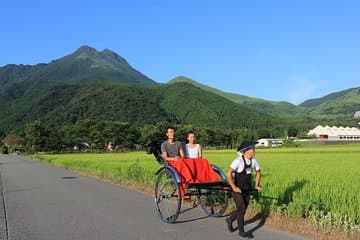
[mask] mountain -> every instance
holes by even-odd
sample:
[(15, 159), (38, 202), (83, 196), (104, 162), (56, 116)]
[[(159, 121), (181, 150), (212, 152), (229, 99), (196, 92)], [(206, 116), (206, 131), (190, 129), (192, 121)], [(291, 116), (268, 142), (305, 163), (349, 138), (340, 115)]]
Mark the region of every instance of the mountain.
[(346, 98), (348, 94), (352, 95), (356, 97), (360, 88), (353, 88), (349, 89), (333, 93), (331, 93), (325, 96), (320, 98), (312, 99), (307, 100), (300, 104), (300, 106), (309, 107), (315, 107), (325, 102), (343, 98), (344, 99)]
[(158, 84), (130, 66), (127, 61), (115, 53), (107, 49), (100, 52), (95, 49), (88, 46), (82, 46), (73, 53), (64, 57), (46, 64), (38, 64), (33, 66), (29, 65), (7, 65), (0, 68), (0, 102), (5, 103), (10, 100), (13, 100), (23, 96), (30, 90), (46, 86), (68, 84), (87, 84), (97, 82), (110, 84), (130, 86), (131, 85), (140, 85), (145, 86)]
[(182, 76), (173, 79), (168, 82), (170, 84), (182, 82), (191, 84), (203, 90), (214, 93), (218, 95), (228, 99), (233, 102), (261, 112), (276, 116), (288, 118), (305, 117), (306, 115), (306, 107), (299, 107), (290, 103), (283, 101), (270, 101), (257, 98), (254, 98), (243, 95), (232, 93), (224, 92), (219, 90), (199, 83), (189, 78)]
[(189, 83), (182, 83), (177, 83), (161, 85), (161, 96), (160, 105), (164, 110), (170, 114), (175, 115), (180, 123), (191, 124), (222, 129), (249, 129), (273, 127), (277, 125), (281, 124), (282, 120), (274, 117), (268, 114), (262, 113), (258, 111), (235, 103), (225, 98), (213, 93), (205, 91)]
[(360, 87), (356, 87), (358, 88), (353, 88), (329, 94), (321, 98), (307, 100), (300, 105), (304, 107), (308, 108), (308, 114), (314, 118), (319, 119), (352, 119), (355, 112), (360, 110)]
[(202, 84), (189, 78), (182, 76), (169, 80), (168, 84), (183, 83), (191, 84), (205, 91), (207, 91), (223, 97), (235, 103), (237, 103), (248, 108), (277, 117), (289, 119), (300, 119), (298, 122), (301, 122), (301, 119), (307, 119), (306, 121), (311, 121), (313, 120), (324, 124), (330, 122), (334, 124), (335, 122), (346, 124), (345, 122), (353, 123), (353, 116), (356, 111), (360, 111), (360, 88), (354, 88), (329, 94), (321, 98), (308, 100), (297, 106), (284, 101), (270, 101), (257, 98), (254, 98), (243, 95), (225, 92), (219, 90)]
[(304, 130), (316, 124), (332, 124), (338, 122), (343, 122), (345, 126), (352, 118), (354, 112), (360, 110), (360, 89), (356, 88), (330, 94), (322, 98), (307, 101), (298, 106), (285, 102), (274, 102), (232, 93), (228, 93), (204, 85), (185, 77), (178, 77), (165, 84), (158, 84), (130, 66), (127, 61), (115, 53), (106, 49), (99, 52), (93, 48), (84, 45), (71, 54), (46, 64), (28, 65), (18, 65), (10, 64), (0, 68), (0, 131), (22, 130), (27, 123), (36, 120), (43, 120), (48, 126), (53, 127), (74, 123), (79, 120), (86, 119), (130, 122), (137, 125), (154, 124), (161, 122), (187, 124), (217, 129), (277, 129), (281, 131), (290, 126)]
[(148, 124), (154, 124), (161, 121), (170, 122), (175, 118), (161, 109), (155, 97), (152, 97), (151, 89), (139, 89), (130, 87), (95, 83), (96, 84), (50, 86), (34, 90), (30, 92), (24, 97), (1, 108), (0, 115), (0, 129), (23, 129), (26, 123), (36, 120), (42, 120), (48, 127), (58, 127), (67, 124), (71, 124), (75, 123), (79, 120), (86, 119), (116, 121), (121, 122), (130, 122), (137, 125)]
[(219, 129), (245, 129), (270, 128), (281, 124), (282, 120), (242, 106), (215, 94), (204, 91), (190, 84), (183, 83), (166, 84), (149, 87), (130, 87), (118, 85), (99, 84), (73, 85), (50, 86), (31, 91), (24, 97), (3, 107), (0, 113), (0, 129), (23, 129), (26, 123), (36, 120), (42, 120), (48, 127), (57, 127), (67, 124), (73, 124), (79, 120), (86, 119), (130, 122), (135, 125), (154, 124), (161, 122), (188, 124)]

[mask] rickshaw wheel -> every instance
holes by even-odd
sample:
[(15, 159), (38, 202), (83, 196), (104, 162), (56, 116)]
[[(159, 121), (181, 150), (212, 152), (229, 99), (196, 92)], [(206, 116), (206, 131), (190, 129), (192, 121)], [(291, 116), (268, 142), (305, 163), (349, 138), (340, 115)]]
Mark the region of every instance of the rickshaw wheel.
[[(223, 215), (228, 205), (229, 197), (229, 193), (226, 189), (222, 189), (218, 187), (214, 187), (214, 189), (208, 188), (210, 189), (200, 189), (199, 201), (201, 206), (204, 211), (208, 216), (219, 217)], [(220, 179), (224, 180), (218, 172), (214, 169)]]
[(179, 186), (173, 173), (168, 169), (164, 168), (158, 175), (155, 187), (155, 207), (158, 214), (161, 220), (167, 223), (174, 223), (176, 220), (179, 214), (181, 206), (181, 198), (179, 190)]

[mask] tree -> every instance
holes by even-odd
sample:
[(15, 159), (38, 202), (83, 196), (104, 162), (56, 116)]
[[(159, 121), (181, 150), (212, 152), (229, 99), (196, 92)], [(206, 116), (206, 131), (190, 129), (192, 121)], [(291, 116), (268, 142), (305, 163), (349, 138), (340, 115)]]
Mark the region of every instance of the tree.
[(270, 138), (270, 134), (271, 135), (269, 130), (264, 128), (262, 128), (257, 130), (256, 131), (256, 139), (265, 138)]
[(296, 137), (298, 134), (298, 129), (297, 129), (294, 127), (289, 127), (288, 132), (288, 136), (291, 137)]
[(48, 145), (49, 139), (48, 132), (42, 122), (41, 122), (37, 120), (26, 125), (25, 132), (26, 139), (26, 143), (30, 150), (33, 151), (47, 151), (48, 149)]
[(9, 134), (5, 137), (4, 142), (6, 147), (8, 147), (13, 150), (18, 149), (19, 149), (23, 148), (24, 142), (24, 138), (16, 134)]
[(142, 126), (139, 130), (140, 137), (139, 142), (142, 145), (144, 145), (154, 140), (159, 141), (164, 141), (166, 138), (166, 134), (165, 136), (166, 129), (169, 124), (166, 122), (160, 122), (154, 125), (146, 125)]
[(0, 130), (0, 145), (2, 141), (5, 137), (5, 132), (2, 130)]
[(48, 131), (48, 146), (47, 144), (48, 149), (54, 151), (59, 152), (66, 148), (66, 140), (65, 133), (63, 130), (63, 128), (57, 129), (59, 128), (52, 128), (52, 129)]

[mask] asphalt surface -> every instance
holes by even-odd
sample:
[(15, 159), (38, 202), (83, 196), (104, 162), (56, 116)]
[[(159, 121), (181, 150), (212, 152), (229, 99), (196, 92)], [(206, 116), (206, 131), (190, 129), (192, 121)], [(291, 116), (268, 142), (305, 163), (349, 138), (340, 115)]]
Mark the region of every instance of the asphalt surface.
[[(152, 197), (114, 185), (83, 176), (46, 164), (12, 155), (0, 155), (0, 240), (75, 240), (79, 239), (90, 240), (128, 240), (155, 239), (160, 240), (179, 239), (195, 239), (199, 240), (222, 239), (239, 239), (237, 233), (228, 232), (225, 223), (225, 218), (208, 218), (200, 208), (183, 207), (181, 213), (176, 224), (168, 224), (161, 222), (154, 210)], [(245, 230), (252, 232), (253, 239), (279, 240), (283, 239), (298, 240), (307, 238), (269, 228), (258, 222), (247, 224)]]

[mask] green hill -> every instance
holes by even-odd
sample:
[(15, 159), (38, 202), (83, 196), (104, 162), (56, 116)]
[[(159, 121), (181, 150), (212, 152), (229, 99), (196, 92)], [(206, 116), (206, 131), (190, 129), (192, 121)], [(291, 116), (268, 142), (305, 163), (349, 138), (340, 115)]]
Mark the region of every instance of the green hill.
[(275, 116), (290, 118), (302, 117), (306, 116), (305, 107), (299, 107), (290, 103), (283, 101), (279, 102), (275, 101), (270, 101), (257, 98), (254, 98), (243, 95), (232, 93), (224, 92), (219, 90), (199, 83), (193, 80), (186, 77), (181, 76), (173, 79), (168, 82), (170, 84), (182, 82), (188, 83), (198, 87), (206, 91), (211, 92), (228, 99), (235, 103), (237, 103), (247, 107), (248, 108), (256, 109), (258, 111), (266, 113)]
[(147, 86), (150, 85), (156, 85), (156, 82), (150, 79), (133, 68), (121, 57), (115, 53), (106, 49), (100, 52), (88, 46), (82, 46), (72, 54), (46, 64), (38, 64), (34, 66), (26, 65), (8, 65), (0, 68), (0, 102), (5, 103), (10, 100), (16, 99), (25, 95), (28, 91), (48, 85), (78, 84), (101, 83), (130, 86), (135, 85)]
[(280, 120), (271, 116), (235, 103), (234, 103), (227, 99), (210, 92), (205, 91), (191, 84), (185, 83), (175, 83), (163, 85), (161, 90), (162, 94), (161, 105), (168, 113), (174, 114), (181, 123), (193, 124), (203, 126), (226, 129), (234, 129), (238, 128), (247, 129), (273, 127), (281, 122)]
[(26, 123), (36, 120), (43, 120), (48, 126), (57, 127), (66, 124), (72, 124), (81, 119), (106, 120), (124, 122), (130, 122), (134, 124), (153, 124), (162, 121), (171, 122), (172, 118), (162, 109), (160, 109), (158, 103), (149, 90), (120, 86), (115, 86), (100, 84), (89, 84), (87, 85), (66, 85), (46, 87), (32, 91), (24, 97), (19, 100), (5, 106), (0, 112), (0, 129), (23, 129)]
[(352, 119), (355, 112), (360, 110), (360, 87), (356, 88), (353, 88), (346, 90), (334, 93), (332, 93), (321, 98), (308, 100), (300, 105), (308, 108), (309, 115), (315, 118), (320, 119)]
[(72, 124), (79, 120), (86, 119), (128, 122), (136, 125), (151, 124), (162, 122), (186, 124), (221, 129), (249, 129), (273, 127), (280, 124), (281, 120), (234, 103), (218, 95), (204, 91), (190, 84), (183, 83), (167, 84), (151, 87), (136, 87), (114, 86), (102, 84), (74, 85), (66, 85), (46, 87), (32, 91), (24, 97), (2, 108), (0, 112), (0, 129), (22, 129), (26, 123), (36, 120), (43, 120), (48, 126), (55, 127), (67, 124)]

